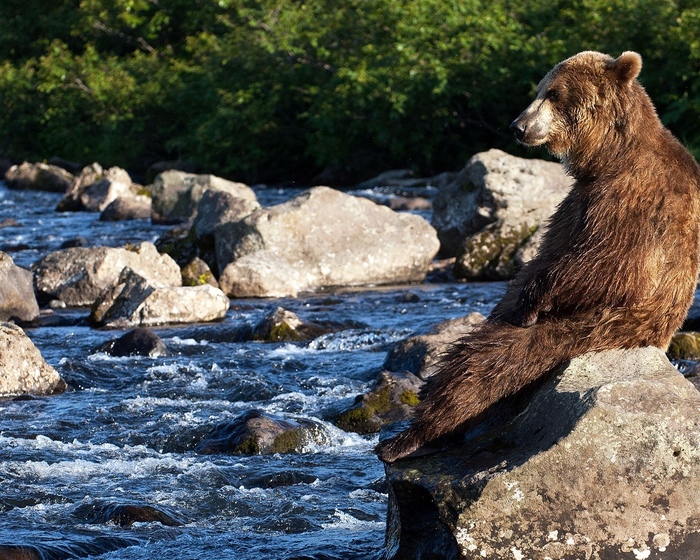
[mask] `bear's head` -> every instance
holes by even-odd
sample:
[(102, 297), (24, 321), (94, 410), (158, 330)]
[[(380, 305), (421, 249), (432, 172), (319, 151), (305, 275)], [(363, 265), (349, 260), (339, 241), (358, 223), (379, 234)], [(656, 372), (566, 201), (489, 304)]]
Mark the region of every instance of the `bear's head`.
[(537, 97), (510, 126), (519, 142), (527, 146), (545, 146), (552, 154), (565, 160), (589, 146), (599, 146), (614, 141), (613, 135), (623, 135), (635, 113), (652, 107), (643, 89), (636, 79), (641, 69), (642, 61), (640, 54), (629, 51), (623, 53), (616, 59), (602, 53), (587, 51), (578, 54), (556, 65), (542, 80), (537, 88)]

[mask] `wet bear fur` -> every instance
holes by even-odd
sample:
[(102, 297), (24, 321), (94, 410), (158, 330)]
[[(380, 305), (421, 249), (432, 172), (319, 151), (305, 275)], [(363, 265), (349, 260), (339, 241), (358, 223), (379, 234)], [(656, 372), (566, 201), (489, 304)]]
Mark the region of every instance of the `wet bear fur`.
[(410, 428), (378, 445), (377, 454), (386, 463), (439, 446), (499, 413), (513, 414), (508, 405), (532, 391), (559, 365), (583, 353), (650, 346), (666, 349), (675, 330), (681, 325), (693, 298), (698, 270), (700, 212), (700, 171), (693, 157), (663, 126), (648, 95), (637, 80), (643, 62), (637, 53), (625, 52), (616, 59), (598, 52), (582, 52), (556, 65), (539, 84), (535, 101), (510, 125), (520, 143), (530, 146), (544, 146), (561, 161), (575, 181), (570, 191), (551, 218), (538, 254), (521, 270), (483, 325), (457, 341), (443, 358), (438, 373), (427, 382)]

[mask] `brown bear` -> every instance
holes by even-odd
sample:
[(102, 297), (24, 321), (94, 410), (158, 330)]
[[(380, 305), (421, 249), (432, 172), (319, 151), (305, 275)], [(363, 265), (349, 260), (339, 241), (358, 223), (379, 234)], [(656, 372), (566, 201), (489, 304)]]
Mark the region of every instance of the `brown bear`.
[(551, 218), (538, 254), (520, 271), (483, 325), (456, 342), (443, 358), (438, 373), (427, 382), (410, 428), (378, 445), (377, 454), (387, 463), (412, 454), (416, 455), (463, 433), (487, 419), (513, 413), (513, 403), (523, 399), (559, 365), (576, 356), (589, 352), (651, 345), (666, 349), (675, 330), (680, 326), (694, 297), (700, 249), (700, 168), (686, 149), (663, 126), (648, 95), (636, 79), (643, 65), (639, 54), (626, 51), (616, 59), (598, 52), (582, 52), (556, 65), (539, 84), (535, 101), (510, 125), (518, 140), (526, 146), (544, 146), (559, 159), (576, 182)]

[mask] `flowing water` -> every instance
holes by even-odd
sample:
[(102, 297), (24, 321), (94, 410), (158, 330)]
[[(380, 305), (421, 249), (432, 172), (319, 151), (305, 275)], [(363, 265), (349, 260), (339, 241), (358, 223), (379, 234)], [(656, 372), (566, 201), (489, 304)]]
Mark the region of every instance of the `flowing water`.
[[(497, 284), (432, 284), (327, 293), (285, 300), (234, 300), (224, 322), (154, 329), (170, 349), (169, 356), (115, 358), (95, 351), (96, 346), (123, 333), (89, 328), (86, 309), (63, 309), (43, 317), (41, 326), (26, 331), (48, 361), (68, 383), (69, 389), (61, 396), (1, 401), (0, 413), (0, 545), (30, 546), (37, 558), (144, 559), (332, 559), (343, 560), (380, 558), (383, 543), (387, 502), (382, 465), (371, 452), (378, 438), (343, 432), (326, 421), (333, 412), (346, 407), (372, 384), (392, 343), (448, 319), (476, 311), (488, 313), (505, 286)], [(0, 220), (13, 217), (21, 224), (0, 229), (0, 249), (8, 251), (18, 265), (27, 266), (68, 239), (84, 238), (89, 245), (117, 246), (141, 240), (155, 241), (167, 228), (154, 226), (149, 221), (99, 222), (97, 213), (55, 213), (58, 194), (10, 191), (0, 184)], [(327, 428), (328, 441), (292, 455), (199, 455), (193, 448), (212, 427), (254, 408), (288, 418), (316, 420)], [(334, 321), (353, 326), (304, 343), (234, 342), (236, 329), (255, 323), (280, 304), (309, 321)], [(123, 524), (103, 514), (114, 507), (130, 505), (156, 507), (167, 520)], [(278, 203), (296, 192), (263, 189), (257, 193), (262, 204)]]

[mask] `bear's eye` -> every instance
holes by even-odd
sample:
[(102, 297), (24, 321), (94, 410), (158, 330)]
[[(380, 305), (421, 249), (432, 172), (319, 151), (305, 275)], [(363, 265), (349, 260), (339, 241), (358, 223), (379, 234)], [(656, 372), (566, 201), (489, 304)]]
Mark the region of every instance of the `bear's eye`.
[(560, 98), (560, 93), (558, 90), (554, 89), (549, 89), (546, 94), (546, 98), (552, 102), (557, 102)]

